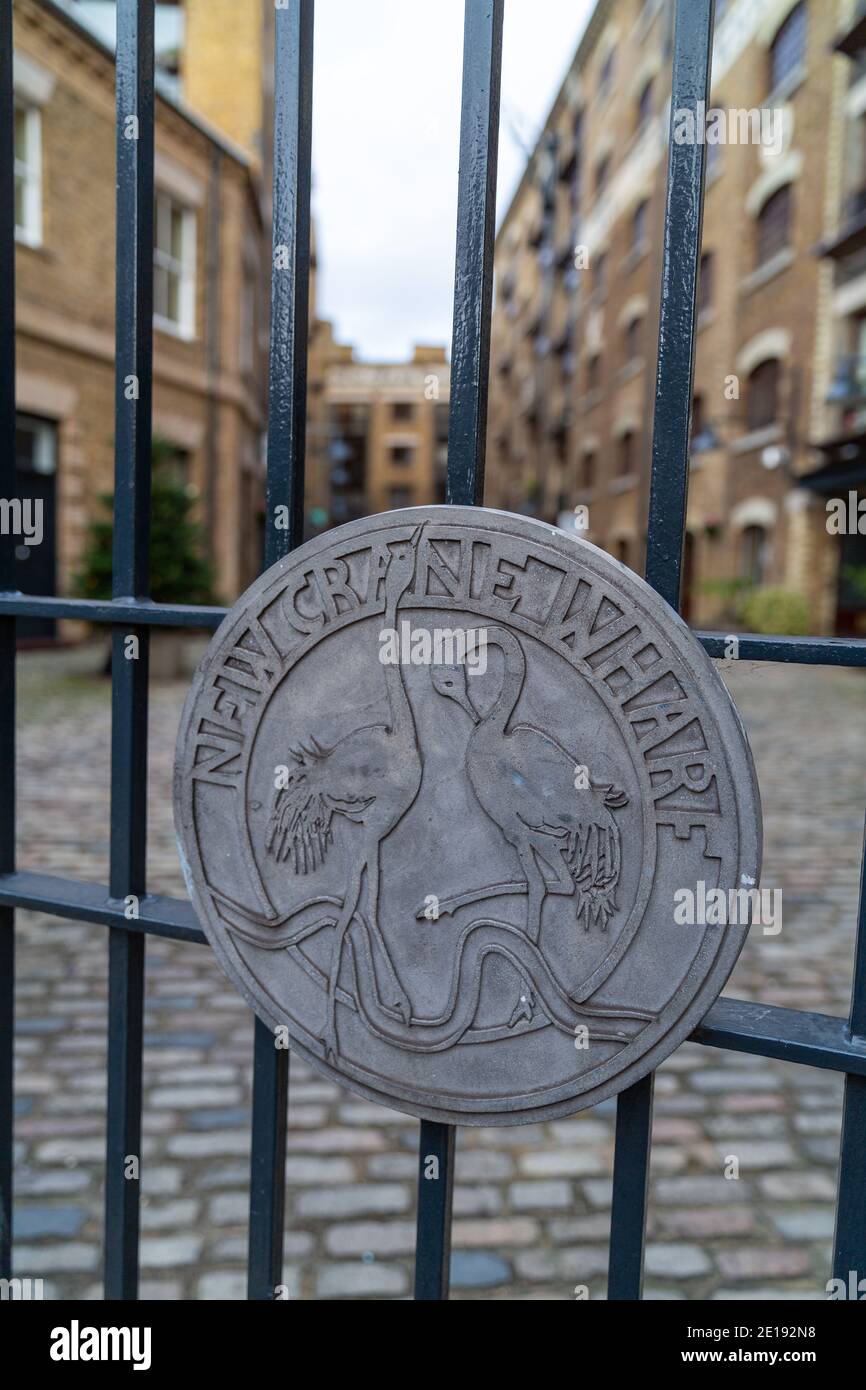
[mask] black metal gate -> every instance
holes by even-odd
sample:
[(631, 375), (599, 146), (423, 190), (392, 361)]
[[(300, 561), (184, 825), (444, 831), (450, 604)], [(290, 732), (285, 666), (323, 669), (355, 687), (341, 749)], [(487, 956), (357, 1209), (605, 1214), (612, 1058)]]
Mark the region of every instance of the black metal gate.
[[(109, 1034), (105, 1252), (105, 1297), (133, 1300), (138, 1286), (139, 1184), (124, 1177), (124, 1156), (140, 1153), (145, 939), (148, 934), (205, 943), (189, 903), (145, 893), (148, 642), (151, 627), (218, 627), (223, 609), (155, 604), (148, 599), (152, 357), (153, 68), (153, 0), (118, 0), (117, 81), (116, 453), (113, 600), (106, 602), (27, 596), (15, 591), (14, 537), (0, 537), (0, 1278), (11, 1273), (14, 908), (22, 907), (109, 927)], [(82, 619), (110, 626), (113, 634), (110, 883), (105, 886), (15, 869), (15, 619), (25, 617)], [(274, 266), (272, 281), (267, 516), (288, 503), (290, 530), (267, 527), (266, 564), (272, 564), (302, 540), (310, 219), (313, 0), (275, 0)], [(465, 0), (464, 47), (447, 501), (480, 505), (483, 494), (503, 0)], [(671, 143), (665, 219), (646, 578), (675, 609), (679, 600), (687, 491), (697, 269), (700, 249), (705, 146)], [(839, 1071), (846, 1076), (834, 1259), (836, 1277), (866, 1268), (866, 876), (862, 879), (850, 1019), (726, 999), (717, 1002), (693, 1037), (696, 1042)], [(274, 1299), (282, 1268), (288, 1055), (257, 1020), (255, 1039), (248, 1281), (250, 1299)], [(608, 1297), (634, 1300), (641, 1292), (653, 1083), (651, 1075), (619, 1095), (617, 1111)], [(15, 496), (15, 405), (12, 0), (0, 0), (0, 461), (0, 496)], [(454, 1127), (421, 1122), (415, 1297), (425, 1301), (448, 1297)], [(677, 0), (671, 112), (708, 102), (714, 0)], [(865, 666), (866, 643), (855, 640), (742, 636), (741, 657), (779, 662)], [(723, 635), (700, 633), (709, 655), (723, 656)], [(132, 633), (140, 640), (139, 660), (122, 660), (124, 641)], [(123, 900), (132, 893), (141, 898), (140, 918), (126, 920)], [(440, 1181), (423, 1181), (425, 1157), (438, 1156)], [(138, 116), (138, 139), (124, 139), (124, 120)], [(138, 379), (138, 398), (128, 401), (124, 383), (131, 374)]]

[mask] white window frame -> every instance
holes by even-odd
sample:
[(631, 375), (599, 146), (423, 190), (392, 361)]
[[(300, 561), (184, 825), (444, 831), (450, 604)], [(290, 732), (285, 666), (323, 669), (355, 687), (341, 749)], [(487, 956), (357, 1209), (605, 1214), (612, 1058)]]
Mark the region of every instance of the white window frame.
[(24, 187), (24, 225), (15, 224), (15, 238), (19, 243), (32, 247), (42, 246), (43, 225), (42, 210), (42, 158), (41, 111), (37, 106), (16, 98), (15, 103), (15, 114), (23, 113), (25, 121), (27, 152), (25, 160), (15, 158), (14, 165), (15, 180), (22, 179)]
[[(154, 268), (164, 269), (167, 273), (177, 275), (179, 282), (179, 302), (180, 318), (176, 321), (154, 311), (154, 326), (167, 333), (185, 340), (193, 340), (196, 335), (196, 250), (197, 220), (195, 211), (182, 203), (170, 193), (158, 188), (155, 195), (154, 220)], [(158, 245), (159, 220), (163, 208), (168, 208), (169, 219), (173, 210), (179, 211), (182, 219), (182, 244), (180, 261)]]

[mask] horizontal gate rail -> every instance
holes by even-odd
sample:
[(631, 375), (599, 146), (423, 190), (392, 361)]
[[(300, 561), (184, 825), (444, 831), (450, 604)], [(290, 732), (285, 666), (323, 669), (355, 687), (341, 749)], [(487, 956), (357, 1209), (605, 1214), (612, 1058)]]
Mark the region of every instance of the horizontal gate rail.
[[(37, 616), (58, 619), (77, 619), (96, 624), (126, 623), (140, 625), (215, 630), (229, 611), (224, 607), (165, 604), (144, 600), (121, 599), (116, 601), (53, 598), (25, 595), (12, 591), (0, 591), (0, 616)], [(794, 636), (713, 632), (694, 630), (693, 634), (712, 658), (733, 660), (730, 649), (732, 638), (736, 638), (738, 660), (836, 666), (866, 666), (866, 638)]]
[[(140, 1133), (145, 937), (207, 944), (190, 902), (145, 892), (147, 640), (151, 627), (214, 630), (226, 616), (225, 608), (155, 603), (147, 597), (150, 443), (153, 126), (153, 0), (118, 0), (117, 389), (114, 596), (106, 602), (25, 595), (15, 590), (14, 538), (0, 536), (0, 1278), (11, 1274), (14, 909), (19, 908), (109, 928), (109, 1091), (105, 1236), (107, 1297), (135, 1298), (138, 1279), (138, 1184), (122, 1178), (122, 1158), (138, 1151)], [(15, 619), (27, 615), (108, 624), (112, 629), (112, 832), (108, 885), (15, 868), (14, 693)], [(274, 215), (269, 410), (266, 564), (279, 559), (302, 539), (310, 221), (309, 217), (313, 0), (291, 0), (276, 9)], [(469, 504), (482, 502), (490, 327), (503, 0), (466, 0), (447, 500)], [(646, 569), (647, 579), (675, 609), (678, 604), (687, 493), (696, 278), (701, 233), (704, 147), (670, 144)], [(716, 1001), (691, 1037), (699, 1044), (836, 1071), (846, 1076), (833, 1270), (839, 1278), (866, 1263), (866, 875), (861, 880), (851, 1012), (847, 1019), (724, 997)], [(248, 1297), (272, 1300), (282, 1277), (288, 1057), (260, 1021), (255, 1024)], [(618, 1097), (614, 1167), (609, 1298), (636, 1298), (641, 1291), (654, 1078), (647, 1076)], [(13, 195), (12, 0), (0, 0), (0, 378), (0, 496), (15, 494), (14, 209)], [(420, 1124), (415, 1298), (448, 1298), (455, 1127), (424, 1121)], [(711, 658), (866, 668), (866, 640), (700, 632), (695, 634)], [(708, 97), (714, 0), (677, 0), (671, 108), (691, 106)], [(139, 141), (122, 140), (122, 117), (139, 117)], [(138, 399), (127, 401), (121, 385), (130, 372), (139, 378)], [(139, 660), (124, 660), (123, 638), (139, 638)], [(139, 897), (137, 918), (125, 916), (128, 894)], [(275, 525), (277, 507), (286, 509), (287, 525)]]

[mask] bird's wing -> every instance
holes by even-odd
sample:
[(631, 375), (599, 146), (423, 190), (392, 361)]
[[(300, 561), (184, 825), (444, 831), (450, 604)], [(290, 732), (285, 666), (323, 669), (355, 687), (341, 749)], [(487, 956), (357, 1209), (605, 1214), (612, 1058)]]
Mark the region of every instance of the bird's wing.
[[(530, 734), (553, 747), (569, 764), (572, 768), (583, 765), (581, 759), (577, 757), (548, 733), (539, 730), (530, 725), (520, 724), (511, 729), (510, 734)], [(628, 804), (628, 796), (620, 789), (611, 783), (599, 783), (591, 782), (591, 787), (604, 795), (605, 806), (615, 809), (619, 809)]]
[(374, 799), (351, 795), (341, 796), (329, 786), (331, 779), (328, 774), (328, 759), (333, 750), (324, 748), (313, 739), (307, 744), (289, 749), (295, 764), (289, 786), (275, 791), (266, 833), (266, 849), (278, 861), (291, 860), (294, 872), (306, 874), (321, 866), (333, 841), (333, 817), (337, 813), (357, 822)]

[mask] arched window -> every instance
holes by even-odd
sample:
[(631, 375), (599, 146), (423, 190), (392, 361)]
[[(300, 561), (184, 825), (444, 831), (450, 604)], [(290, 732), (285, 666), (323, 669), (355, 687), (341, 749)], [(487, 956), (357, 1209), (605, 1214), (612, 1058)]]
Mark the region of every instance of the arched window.
[(698, 312), (702, 313), (711, 308), (713, 296), (713, 281), (714, 259), (713, 252), (707, 251), (701, 255), (698, 285), (698, 297), (697, 302)]
[(764, 583), (767, 565), (767, 533), (763, 526), (749, 525), (742, 530), (740, 541), (740, 573), (742, 578), (754, 586)]
[(632, 217), (632, 250), (637, 251), (645, 245), (648, 238), (647, 226), (648, 222), (648, 200), (643, 200), (637, 206)]
[(756, 265), (761, 266), (789, 245), (790, 239), (792, 204), (792, 192), (790, 183), (781, 187), (766, 200), (760, 212), (757, 223)]
[(769, 51), (769, 92), (774, 92), (795, 72), (805, 63), (807, 7), (805, 3), (799, 3), (792, 9), (778, 30)]
[(642, 331), (642, 320), (638, 315), (627, 324), (624, 332), (625, 352), (626, 363), (630, 363), (636, 360), (640, 355)]
[(705, 426), (704, 418), (705, 414), (703, 395), (695, 394), (692, 401), (691, 428), (691, 451), (696, 454), (706, 447), (704, 440)]
[(619, 451), (619, 477), (630, 477), (636, 470), (636, 436), (634, 431), (626, 430), (620, 438)]
[(638, 98), (636, 113), (636, 129), (641, 130), (653, 115), (653, 79), (649, 78), (642, 87)]
[(600, 197), (606, 186), (610, 169), (610, 156), (606, 154), (597, 161), (595, 168), (595, 195)]
[(779, 415), (779, 389), (781, 366), (778, 359), (767, 359), (756, 367), (749, 376), (747, 386), (747, 423), (749, 430), (762, 429), (777, 422)]

